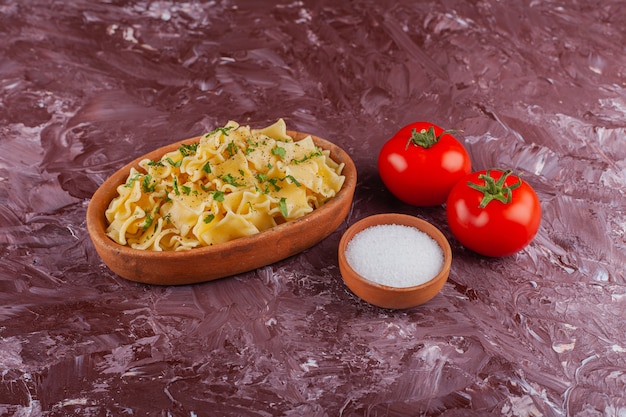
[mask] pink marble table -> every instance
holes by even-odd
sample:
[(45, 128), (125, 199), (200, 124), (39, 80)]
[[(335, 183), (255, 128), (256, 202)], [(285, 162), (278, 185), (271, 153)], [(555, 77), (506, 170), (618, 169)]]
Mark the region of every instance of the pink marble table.
[[(0, 0), (0, 414), (11, 416), (552, 416), (611, 417), (626, 415), (626, 25), (624, 1), (513, 0), (379, 1), (88, 1)], [(124, 163), (161, 145), (207, 132), (231, 119), (260, 128), (281, 117), (292, 130), (306, 131), (331, 140), (350, 153), (358, 168), (359, 180), (351, 213), (338, 230), (313, 248), (278, 263), (218, 281), (179, 287), (148, 286), (128, 281), (112, 273), (97, 256), (85, 227), (85, 209), (98, 186)], [(403, 205), (388, 193), (377, 175), (376, 158), (381, 145), (402, 126), (418, 119), (457, 129), (476, 169), (506, 167), (521, 173), (541, 197), (544, 218), (536, 239), (526, 249), (511, 257), (490, 260), (463, 249), (448, 231), (443, 206), (425, 209)], [(355, 297), (342, 283), (335, 252), (346, 227), (367, 215), (394, 211), (418, 216), (435, 224), (450, 238), (454, 257), (450, 279), (440, 294), (422, 307), (401, 311), (378, 309)]]

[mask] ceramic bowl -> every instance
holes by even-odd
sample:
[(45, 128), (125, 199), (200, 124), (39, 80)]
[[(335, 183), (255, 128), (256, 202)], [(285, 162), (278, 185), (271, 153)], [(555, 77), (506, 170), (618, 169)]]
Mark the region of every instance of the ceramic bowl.
[[(178, 149), (182, 144), (197, 142), (199, 137), (183, 140), (155, 150), (132, 161), (116, 172), (102, 184), (94, 194), (87, 209), (87, 228), (97, 253), (111, 270), (122, 277), (133, 281), (151, 284), (168, 285), (188, 284), (213, 280), (241, 273), (271, 264), (296, 254), (316, 244), (329, 235), (342, 223), (350, 210), (357, 179), (356, 167), (347, 153), (336, 145), (324, 139), (311, 135), (315, 145), (330, 151), (330, 156), (334, 161), (345, 164), (342, 173), (346, 178), (341, 190), (323, 206), (300, 218), (271, 228), (254, 235), (211, 246), (196, 248), (185, 251), (149, 251), (136, 249), (116, 243), (105, 234), (106, 224), (105, 212), (110, 202), (117, 194), (116, 188), (127, 180), (131, 167), (138, 167), (138, 163), (145, 158), (156, 160), (166, 153)], [(307, 133), (288, 131), (296, 141), (306, 138)]]
[[(451, 266), (452, 254), (448, 239), (433, 225), (417, 217), (401, 214), (390, 213), (370, 216), (357, 222), (348, 228), (341, 238), (338, 250), (338, 258), (341, 275), (347, 287), (357, 296), (375, 306), (392, 309), (404, 309), (414, 307), (427, 302), (440, 292), (447, 280)], [(444, 263), (440, 272), (432, 279), (422, 284), (410, 287), (394, 287), (378, 284), (359, 275), (349, 264), (345, 255), (346, 248), (351, 239), (358, 233), (371, 226), (380, 225), (392, 225), (392, 224), (412, 226), (431, 236), (441, 247), (444, 257)]]

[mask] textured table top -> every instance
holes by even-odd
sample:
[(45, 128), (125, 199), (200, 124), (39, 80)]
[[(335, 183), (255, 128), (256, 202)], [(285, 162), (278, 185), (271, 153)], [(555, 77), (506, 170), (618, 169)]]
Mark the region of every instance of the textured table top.
[[(626, 53), (626, 8), (623, 1), (608, 0), (595, 5), (565, 0), (537, 1), (312, 1), (62, 2), (0, 1), (0, 414), (24, 416), (487, 416), (626, 416)], [(259, 128), (283, 117), (290, 129), (321, 135), (349, 152), (358, 167), (359, 179), (352, 210), (341, 228), (314, 247), (293, 257), (245, 274), (197, 285), (161, 287), (138, 284), (116, 276), (99, 260), (86, 230), (85, 213), (92, 194), (104, 180), (126, 162), (167, 143), (204, 133), (233, 120)], [(459, 137), (469, 151), (475, 170), (504, 166), (522, 174), (542, 198), (543, 219), (538, 235), (527, 249), (507, 258), (488, 259), (463, 249), (449, 233), (443, 206), (425, 209), (403, 205), (386, 191), (376, 172), (376, 156), (383, 143), (402, 126), (417, 119), (464, 131)], [(350, 223), (383, 211), (415, 215), (436, 224), (450, 240), (454, 258), (449, 280), (439, 295), (423, 306), (401, 312), (376, 308), (355, 297), (341, 281), (336, 254), (339, 239)]]

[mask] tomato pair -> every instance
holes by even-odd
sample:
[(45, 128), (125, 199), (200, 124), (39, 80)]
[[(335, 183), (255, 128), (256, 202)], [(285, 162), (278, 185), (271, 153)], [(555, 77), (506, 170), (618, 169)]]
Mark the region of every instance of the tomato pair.
[(447, 131), (431, 123), (417, 122), (405, 126), (386, 142), (379, 153), (378, 166), (380, 177), (391, 193), (405, 203), (417, 206), (436, 206), (446, 203), (446, 215), (451, 231), (461, 244), (482, 255), (493, 257), (506, 256), (517, 252), (529, 244), (537, 233), (541, 218), (541, 209), (539, 199), (530, 185), (509, 171), (495, 170), (486, 170), (472, 173), (470, 158), (463, 145), (451, 135), (457, 131)]

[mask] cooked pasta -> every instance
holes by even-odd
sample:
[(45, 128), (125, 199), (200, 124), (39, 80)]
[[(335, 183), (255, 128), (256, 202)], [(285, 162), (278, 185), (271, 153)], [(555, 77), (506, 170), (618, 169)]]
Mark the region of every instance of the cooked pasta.
[(117, 188), (118, 195), (111, 202), (105, 213), (108, 223), (106, 234), (119, 244), (146, 250), (184, 250), (221, 243), (257, 233), (280, 224), (303, 216), (322, 206), (340, 190), (345, 178), (341, 174), (344, 165), (331, 160), (329, 151), (318, 148), (310, 136), (296, 142), (287, 134), (285, 122), (281, 119), (264, 129), (251, 129), (232, 121), (221, 127), (200, 137), (198, 142), (181, 146), (176, 150), (165, 154), (158, 160), (143, 159), (139, 164), (140, 169), (131, 168), (127, 181)]

